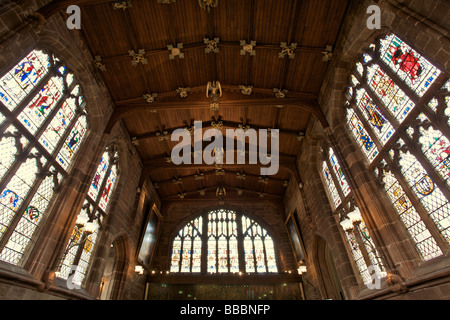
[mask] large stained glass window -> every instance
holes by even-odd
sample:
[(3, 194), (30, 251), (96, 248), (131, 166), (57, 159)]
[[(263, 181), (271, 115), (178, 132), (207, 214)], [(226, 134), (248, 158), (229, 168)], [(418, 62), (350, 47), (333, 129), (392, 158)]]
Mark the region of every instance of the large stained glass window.
[[(64, 177), (68, 175), (69, 166), (87, 130), (85, 103), (82, 99), (82, 90), (76, 82), (73, 75), (60, 60), (45, 50), (34, 50), (0, 78), (0, 247), (0, 260), (17, 265), (24, 265), (27, 253), (31, 250), (31, 244), (40, 223), (46, 219), (48, 208)], [(78, 127), (80, 133), (77, 146), (71, 147), (72, 156), (63, 166), (59, 158), (65, 148), (65, 141), (70, 137), (70, 133)]]
[[(344, 223), (342, 223), (348, 248), (352, 255), (355, 263), (356, 268), (364, 284), (370, 284), (375, 273), (378, 278), (386, 276), (385, 268), (373, 241), (358, 208), (354, 204), (354, 199), (349, 185), (341, 166), (333, 149), (329, 148), (323, 151), (323, 156), (322, 171), (325, 183), (331, 197), (336, 212)], [(351, 221), (350, 217), (354, 218)]]
[(72, 284), (81, 287), (87, 273), (92, 254), (94, 250), (100, 227), (106, 215), (111, 196), (117, 181), (118, 173), (117, 163), (118, 159), (118, 153), (115, 146), (113, 145), (107, 148), (100, 160), (92, 181), (82, 209), (77, 218), (76, 224), (67, 245), (58, 271), (57, 276), (64, 279), (71, 277)]
[(449, 89), (450, 83), (447, 75), (442, 72), (428, 60), (393, 33), (379, 39), (369, 47), (355, 66), (348, 90), (348, 101), (344, 104), (347, 111), (347, 124), (367, 159), (368, 170), (374, 172), (383, 187), (400, 219), (403, 223), (423, 260), (429, 260), (439, 256), (448, 251), (450, 243), (450, 193), (449, 184), (450, 164)]
[(204, 272), (214, 274), (227, 273), (278, 273), (274, 244), (272, 239), (265, 229), (253, 220), (230, 210), (219, 209), (198, 217), (191, 221), (181, 228), (173, 240), (170, 272), (177, 273), (197, 273)]

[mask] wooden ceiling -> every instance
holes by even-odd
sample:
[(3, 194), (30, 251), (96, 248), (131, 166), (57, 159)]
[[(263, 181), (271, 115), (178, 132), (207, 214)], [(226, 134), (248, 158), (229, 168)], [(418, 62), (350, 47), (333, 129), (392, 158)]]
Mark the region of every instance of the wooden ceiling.
[[(131, 0), (131, 8), (115, 9), (111, 1), (81, 0), (82, 30), (86, 43), (93, 56), (99, 56), (105, 69), (100, 72), (116, 106), (109, 128), (122, 118), (145, 166), (144, 175), (157, 185), (162, 200), (183, 198), (187, 199), (216, 198), (216, 187), (225, 186), (227, 193), (226, 198), (281, 198), (284, 192), (284, 183), (292, 174), (292, 166), (299, 151), (301, 142), (297, 138), (298, 133), (305, 131), (311, 118), (320, 115), (317, 99), (329, 62), (323, 59), (326, 47), (335, 45), (346, 12), (347, 0), (217, 0), (217, 6), (206, 10), (200, 7), (198, 0), (180, 0), (163, 2), (156, 0)], [(159, 139), (155, 133), (189, 126), (195, 121), (202, 121), (205, 127), (211, 127), (211, 121), (223, 121), (223, 128), (236, 128), (242, 123), (254, 128), (280, 128), (280, 153), (283, 163), (277, 175), (269, 177), (268, 183), (261, 182), (258, 165), (224, 165), (224, 174), (216, 174), (214, 165), (175, 166), (164, 161), (177, 143), (166, 139)], [(220, 81), (223, 93), (219, 101), (220, 110), (211, 110), (205, 87), (209, 81)], [(282, 42), (297, 44), (294, 58), (279, 57)], [(219, 38), (219, 53), (206, 53), (204, 38)], [(241, 54), (240, 40), (256, 41), (255, 55)], [(129, 51), (145, 50), (146, 64), (140, 63), (133, 65)], [(182, 42), (183, 59), (178, 55), (171, 59), (168, 45), (176, 46)], [(250, 97), (241, 93), (238, 85), (251, 85), (254, 89)], [(275, 97), (274, 88), (289, 90), (283, 100)], [(181, 87), (190, 89), (188, 96), (181, 99), (176, 90)], [(155, 101), (149, 104), (142, 95), (157, 93)], [(239, 179), (237, 172), (246, 174), (246, 180)], [(247, 190), (241, 195), (236, 194), (238, 187)], [(182, 183), (175, 183), (174, 178), (180, 178)], [(205, 195), (200, 194), (200, 189), (205, 189)], [(198, 178), (203, 172), (203, 180)]]

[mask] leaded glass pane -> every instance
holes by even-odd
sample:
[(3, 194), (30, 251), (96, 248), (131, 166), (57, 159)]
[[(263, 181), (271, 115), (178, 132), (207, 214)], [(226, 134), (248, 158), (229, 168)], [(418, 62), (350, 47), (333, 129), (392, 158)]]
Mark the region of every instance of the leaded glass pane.
[(192, 273), (197, 273), (201, 272), (201, 257), (202, 243), (200, 237), (196, 237), (193, 242), (192, 261)]
[(105, 152), (100, 160), (100, 162), (97, 168), (97, 170), (91, 183), (88, 194), (91, 198), (91, 199), (96, 200), (98, 195), (104, 178), (107, 173), (107, 171), (109, 164), (109, 156), (107, 152)]
[(239, 262), (238, 243), (237, 239), (234, 235), (229, 241), (229, 246), (230, 272), (233, 273), (238, 273), (239, 271)]
[(200, 272), (201, 264), (201, 239), (202, 217), (198, 217), (186, 225), (180, 230), (173, 243), (172, 252), (170, 272)]
[[(431, 125), (428, 129), (421, 127), (420, 132), (421, 135), (419, 139), (423, 152), (435, 169), (448, 184), (450, 184), (450, 143), (448, 139), (444, 136), (440, 130), (435, 130)], [(424, 117), (423, 115), (420, 116)]]
[(97, 219), (93, 222), (96, 226), (95, 231), (91, 234), (84, 233), (85, 237), (85, 241), (83, 245), (83, 250), (81, 255), (80, 260), (77, 266), (77, 270), (74, 277), (73, 283), (80, 285), (84, 279), (86, 275), (89, 264), (95, 245), (96, 241), (98, 237), (98, 231), (100, 226)]
[(414, 104), (389, 76), (375, 63), (368, 68), (368, 84), (385, 106), (392, 114), (401, 123), (415, 106)]
[(364, 220), (362, 220), (357, 227), (363, 242), (368, 255), (371, 262), (371, 265), (374, 270), (376, 275), (381, 278), (386, 276), (386, 272), (380, 258), (380, 256), (377, 250), (365, 224)]
[(378, 150), (375, 144), (367, 132), (362, 123), (356, 114), (353, 109), (347, 109), (347, 122), (357, 142), (360, 147), (364, 152), (371, 163), (378, 154)]
[(116, 165), (113, 165), (108, 176), (102, 195), (100, 199), (99, 205), (102, 210), (106, 211), (107, 205), (110, 199), (110, 194), (113, 189), (117, 179), (117, 169)]
[(218, 246), (218, 272), (221, 273), (227, 273), (228, 271), (228, 243), (227, 239), (223, 236), (219, 237), (217, 244)]
[(438, 104), (439, 104), (437, 99), (435, 98), (433, 98), (428, 104), (428, 105), (433, 111), (434, 112), (436, 113), (437, 111)]
[(37, 227), (42, 220), (53, 194), (55, 186), (53, 176), (48, 176), (43, 180), (33, 198), (25, 210), (17, 226), (14, 230), (5, 247), (0, 255), (0, 259), (14, 264), (18, 264), (30, 242)]
[(427, 60), (410, 47), (394, 34), (390, 34), (380, 41), (380, 57), (397, 75), (404, 82), (421, 98), (441, 72)]
[(38, 167), (34, 158), (28, 158), (20, 167), (16, 173), (11, 179), (0, 195), (0, 238), (6, 230), (6, 229), (28, 193), (36, 179), (36, 176), (38, 172)]
[(265, 252), (262, 238), (260, 236), (256, 236), (254, 240), (255, 251), (256, 259), (257, 272), (263, 273), (267, 271), (266, 268), (265, 254), (263, 253)]
[(247, 273), (251, 273), (255, 272), (255, 268), (254, 253), (252, 240), (250, 238), (246, 237), (244, 240), (244, 252), (245, 266), (245, 270)]
[(275, 255), (275, 250), (272, 238), (266, 234), (264, 242), (266, 252), (268, 272), (273, 273), (279, 272), (278, 271)]
[(215, 273), (217, 269), (216, 266), (216, 259), (217, 255), (216, 248), (216, 242), (215, 238), (211, 237), (209, 237), (207, 243), (207, 272), (211, 273)]
[(397, 180), (391, 172), (384, 172), (384, 187), (393, 205), (411, 236), (424, 260), (428, 260), (436, 257), (442, 255), (442, 252), (434, 239), (425, 225), (414, 207)]
[(82, 140), (86, 132), (87, 128), (87, 123), (86, 118), (83, 114), (77, 121), (71, 132), (64, 143), (64, 144), (57, 157), (57, 159), (61, 166), (67, 170), (75, 154), (78, 150)]
[(340, 185), (340, 187), (345, 197), (351, 192), (351, 191), (345, 176), (337, 159), (332, 148), (330, 148), (329, 151), (329, 159)]
[(35, 134), (45, 120), (47, 118), (63, 95), (64, 83), (62, 77), (54, 76), (49, 81), (40, 91), (20, 114), (18, 117), (29, 131), (33, 134)]
[[(0, 139), (0, 155), (1, 153), (0, 162), (0, 182), (4, 175), (9, 169), (16, 159), (16, 155), (18, 155), (22, 152), (24, 147), (28, 144), (28, 140), (19, 133), (15, 126), (10, 125), (3, 134)], [(17, 135), (17, 143), (14, 135)]]
[(49, 153), (52, 153), (56, 147), (66, 130), (68, 126), (71, 122), (74, 116), (74, 111), (67, 102), (73, 98), (70, 98), (65, 101), (61, 105), (60, 109), (42, 135), (39, 140), (42, 145), (46, 148)]
[(323, 161), (323, 165), (322, 169), (325, 180), (328, 187), (329, 192), (332, 198), (334, 206), (337, 208), (342, 202), (342, 200), (340, 197), (335, 185), (330, 171), (325, 161)]
[(400, 152), (401, 156), (400, 163), (403, 176), (422, 204), (446, 240), (450, 245), (450, 206), (447, 199), (435, 183), (413, 155), (407, 151), (406, 153)]
[(369, 272), (361, 251), (359, 247), (358, 242), (355, 235), (354, 235), (353, 231), (349, 232), (345, 232), (346, 238), (354, 260), (362, 279), (365, 284), (368, 284), (372, 282), (372, 279)]
[(363, 115), (373, 128), (373, 130), (379, 141), (384, 145), (390, 138), (394, 132), (393, 127), (383, 114), (379, 108), (374, 102), (365, 89), (361, 89), (357, 91), (356, 96), (357, 106), (361, 111)]
[[(62, 262), (58, 272), (56, 273), (58, 277), (66, 279), (68, 278), (72, 270), (78, 267), (74, 265), (75, 259), (79, 246), (84, 244), (84, 225), (76, 225), (73, 230), (70, 238), (66, 247)], [(86, 200), (78, 216), (77, 220), (81, 218), (88, 220), (89, 218), (88, 210), (90, 211), (94, 209), (91, 204)], [(76, 274), (78, 283), (81, 283), (82, 279), (80, 277), (80, 271), (77, 271)]]
[(179, 272), (180, 263), (181, 257), (181, 237), (179, 236), (177, 236), (173, 242), (172, 251), (171, 263), (170, 272)]
[(34, 50), (29, 54), (0, 79), (0, 101), (12, 111), (30, 92), (48, 72), (50, 65), (50, 57), (42, 51)]
[(190, 272), (191, 262), (191, 248), (192, 242), (191, 237), (188, 235), (184, 238), (182, 250), (181, 256), (182, 254), (181, 267), (181, 271), (179, 272)]

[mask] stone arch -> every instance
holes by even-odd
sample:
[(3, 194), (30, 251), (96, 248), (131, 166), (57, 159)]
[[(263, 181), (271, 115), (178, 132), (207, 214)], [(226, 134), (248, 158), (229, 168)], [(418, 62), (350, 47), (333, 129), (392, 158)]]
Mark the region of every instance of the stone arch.
[(346, 298), (337, 272), (333, 255), (325, 239), (320, 236), (316, 235), (314, 241), (313, 262), (315, 266), (320, 291), (322, 299), (343, 300)]
[(102, 280), (104, 286), (101, 293), (99, 295), (102, 300), (119, 300), (124, 298), (126, 283), (128, 275), (128, 270), (130, 266), (130, 246), (128, 238), (126, 235), (119, 235), (113, 240), (110, 251), (109, 258), (113, 258), (107, 260)]

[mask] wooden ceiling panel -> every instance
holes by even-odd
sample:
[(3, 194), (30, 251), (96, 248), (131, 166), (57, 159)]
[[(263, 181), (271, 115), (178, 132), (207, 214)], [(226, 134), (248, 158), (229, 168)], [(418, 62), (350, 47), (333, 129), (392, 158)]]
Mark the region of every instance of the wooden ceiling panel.
[(299, 16), (299, 22), (294, 33), (293, 41), (298, 43), (299, 45), (309, 47), (318, 47), (325, 48), (326, 45), (334, 45), (347, 7), (348, 1), (346, 0), (304, 0), (299, 2), (301, 7), (301, 16)]
[[(210, 188), (205, 197), (215, 197), (215, 189), (220, 185), (226, 186), (228, 192), (235, 194), (237, 186), (250, 190), (243, 195), (251, 194), (257, 199), (259, 192), (280, 195), (284, 194), (283, 181), (289, 179), (293, 172), (282, 166), (277, 174), (265, 185), (258, 180), (260, 173), (259, 166), (243, 165), (224, 166), (226, 175), (216, 175), (214, 166), (194, 166), (178, 167), (164, 162), (164, 158), (178, 142), (167, 140), (160, 141), (156, 135), (156, 131), (183, 128), (195, 121), (209, 122), (214, 119), (228, 123), (224, 128), (236, 128), (238, 124), (244, 122), (255, 128), (280, 128), (280, 154), (294, 161), (302, 145), (295, 136), (301, 131), (305, 131), (311, 118), (319, 115), (312, 108), (317, 108), (317, 98), (329, 63), (322, 60), (325, 45), (335, 45), (346, 11), (348, 0), (218, 0), (218, 5), (208, 12), (200, 7), (198, 0), (181, 0), (165, 4), (159, 3), (155, 0), (132, 0), (132, 6), (123, 10), (114, 10), (110, 1), (99, 1), (93, 4), (82, 6), (83, 22), (82, 33), (93, 56), (100, 55), (107, 68), (101, 74), (114, 102), (124, 115), (120, 117), (131, 135), (137, 139), (137, 151), (144, 164), (146, 174), (155, 182), (161, 182), (157, 191), (162, 198), (177, 198), (179, 192), (187, 192), (186, 198), (194, 195), (199, 198), (198, 189)], [(220, 110), (215, 111), (210, 110), (205, 88), (209, 81), (221, 81), (224, 95), (219, 99)], [(294, 97), (310, 107), (306, 110), (300, 105), (294, 106), (288, 105), (291, 100), (275, 99), (273, 88), (290, 90), (285, 98)], [(280, 42), (296, 42), (295, 59), (280, 58)], [(147, 64), (132, 65), (128, 50), (145, 49)], [(219, 53), (206, 53), (203, 40), (207, 38), (220, 37)], [(240, 54), (240, 40), (257, 41), (254, 56)], [(183, 58), (170, 59), (167, 45), (183, 43)], [(192, 89), (187, 98), (178, 97), (176, 91), (178, 87), (188, 87)], [(253, 93), (248, 97), (239, 91), (240, 84), (253, 86)], [(158, 93), (157, 100), (149, 105), (142, 96), (147, 93)], [(238, 180), (235, 173), (240, 170), (245, 171), (248, 176), (246, 180)], [(171, 181), (175, 177), (185, 177), (182, 184), (175, 184)], [(195, 180), (194, 175), (200, 172), (205, 172), (204, 180)], [(237, 101), (236, 105), (223, 105), (231, 101)]]
[(256, 56), (252, 57), (252, 69), (251, 67), (252, 77), (251, 82), (254, 86), (254, 87), (271, 89), (275, 88), (279, 88), (282, 84), (283, 74), (285, 63), (285, 59), (280, 59), (278, 55), (278, 51), (272, 50), (260, 50), (256, 49)]
[(295, 59), (289, 61), (289, 65), (287, 69), (286, 78), (286, 88), (292, 91), (298, 92), (313, 93), (319, 92), (321, 86), (323, 81), (323, 75), (326, 71), (328, 63), (323, 61), (323, 56), (315, 52), (298, 52)]
[[(125, 59), (116, 60), (107, 64), (106, 69), (102, 74), (105, 80), (107, 86), (114, 101), (120, 101), (140, 97), (147, 91), (146, 80), (146, 76), (142, 71), (142, 65), (131, 66), (131, 58), (126, 57)], [(116, 75), (120, 74), (119, 77)]]
[(203, 42), (203, 38), (208, 36), (208, 19), (210, 19), (209, 14), (199, 8), (198, 1), (181, 1), (175, 5), (168, 5), (171, 14), (170, 19), (166, 22), (167, 28), (171, 29), (173, 34), (174, 39), (171, 41), (175, 41), (178, 43), (189, 44), (194, 43)]
[(157, 55), (153, 55), (148, 58), (148, 63), (142, 66), (142, 71), (137, 68), (135, 68), (138, 73), (144, 74), (145, 79), (145, 83), (148, 87), (148, 93), (162, 93), (176, 90), (176, 86), (173, 79), (178, 79), (180, 75), (180, 68), (177, 60), (169, 60), (169, 54), (168, 50), (166, 55), (162, 54)]
[(241, 84), (245, 84), (247, 78), (248, 80), (249, 70), (249, 59), (253, 58), (248, 56), (243, 56), (239, 54), (240, 48), (238, 47), (222, 47), (219, 56), (218, 54), (216, 59), (217, 69), (217, 79), (214, 79), (220, 81), (225, 84), (238, 86)]
[(254, 23), (255, 40), (259, 43), (266, 44), (275, 44), (279, 45), (280, 42), (289, 42), (287, 38), (290, 32), (292, 17), (295, 1), (289, 0), (280, 0), (276, 1), (266, 0), (255, 0)]
[[(215, 36), (219, 36), (221, 41), (230, 42), (236, 41), (236, 39), (250, 41), (250, 37), (252, 36), (253, 30), (251, 30), (252, 12), (252, 1), (219, 1), (218, 10), (214, 9)], [(243, 18), (248, 17), (250, 18)]]
[(126, 20), (123, 19), (123, 14), (122, 10), (114, 10), (110, 5), (100, 4), (94, 5), (84, 6), (81, 8), (82, 20), (82, 32), (85, 36), (87, 44), (93, 55), (94, 56), (99, 55), (102, 57), (116, 56), (117, 55), (128, 54), (128, 50), (132, 49), (130, 46), (131, 44), (129, 40), (130, 30)]
[(133, 1), (133, 6), (128, 10), (123, 10), (123, 19), (127, 20), (127, 16), (128, 14), (130, 25), (127, 27), (132, 29), (136, 36), (137, 44), (140, 47), (135, 49), (146, 49), (147, 51), (157, 49), (165, 49), (170, 42), (173, 41), (170, 36), (170, 28), (165, 27), (174, 20), (170, 16), (169, 6), (163, 6), (155, 1)]
[[(181, 77), (182, 83), (175, 81), (176, 86), (186, 87), (190, 87), (205, 86), (205, 89), (208, 81), (215, 81), (215, 62), (215, 58), (213, 54), (205, 54), (203, 46), (198, 48), (192, 49), (185, 53), (184, 59), (180, 59), (179, 63), (180, 67), (178, 71), (179, 73), (178, 77)], [(168, 54), (167, 57), (168, 60)]]

